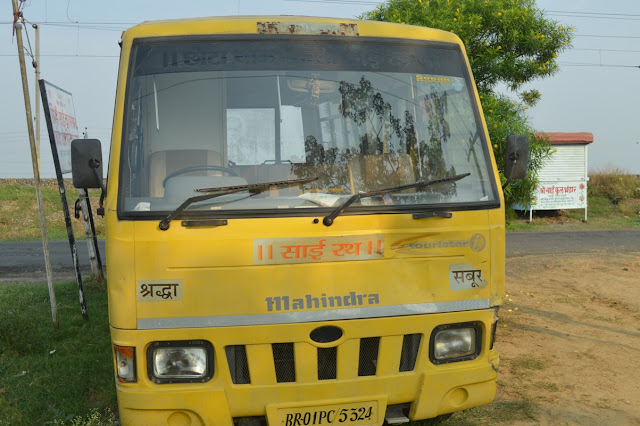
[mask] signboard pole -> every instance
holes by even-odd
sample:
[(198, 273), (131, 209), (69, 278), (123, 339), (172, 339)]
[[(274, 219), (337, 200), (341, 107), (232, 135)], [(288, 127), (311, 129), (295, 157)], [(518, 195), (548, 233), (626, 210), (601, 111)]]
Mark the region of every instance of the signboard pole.
[(78, 189), (79, 201), (81, 207), (86, 239), (93, 276), (97, 281), (102, 282), (104, 279), (99, 251), (91, 207), (90, 201), (87, 189)]
[[(58, 99), (54, 100), (49, 98), (47, 88), (55, 90), (69, 96), (70, 94), (40, 79), (40, 88), (49, 136), (59, 189), (63, 210), (69, 243), (75, 271), (81, 309), (83, 319), (88, 321), (88, 316), (79, 264), (77, 249), (74, 236), (63, 177), (63, 172), (59, 155), (52, 118), (52, 114), (56, 114), (57, 121), (65, 122), (66, 119), (71, 118), (74, 123), (66, 123), (71, 127), (75, 127), (75, 117), (65, 114), (64, 105), (57, 105), (56, 102), (63, 102)], [(71, 165), (67, 165), (68, 159), (65, 154), (65, 168)], [(67, 142), (62, 145), (70, 145), (71, 139)], [(56, 106), (55, 110), (51, 108), (52, 103)]]
[[(47, 234), (40, 180), (38, 156), (36, 150), (35, 139), (29, 93), (24, 56), (24, 49), (21, 28), (17, 26), (15, 27), (16, 33), (18, 56), (20, 65), (28, 131), (31, 150), (31, 154), (34, 177), (34, 183), (38, 207), (41, 232), (45, 261), (47, 280), (53, 324), (54, 328), (58, 329), (59, 325), (57, 313), (57, 306), (52, 277), (50, 257), (49, 255)], [(12, 1), (14, 15), (18, 12), (17, 0)]]
[[(104, 282), (104, 276), (100, 254), (95, 228), (88, 189), (84, 188), (85, 189), (78, 189), (80, 203), (83, 215), (83, 219), (91, 266), (94, 278), (99, 282)], [(86, 127), (83, 133), (83, 139), (88, 139), (88, 134)]]
[[(97, 236), (91, 206), (89, 198), (87, 194), (87, 204), (89, 221), (90, 225), (94, 251), (95, 251), (96, 257), (97, 266), (99, 271), (100, 279), (104, 281), (104, 277), (103, 266), (101, 260)], [(88, 194), (87, 188), (85, 191)]]

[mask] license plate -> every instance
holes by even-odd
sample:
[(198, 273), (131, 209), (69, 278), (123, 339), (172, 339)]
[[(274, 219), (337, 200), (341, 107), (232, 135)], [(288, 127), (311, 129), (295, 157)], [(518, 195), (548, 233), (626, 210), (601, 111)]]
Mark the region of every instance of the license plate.
[(330, 425), (359, 425), (357, 426), (378, 425), (382, 422), (378, 419), (379, 405), (379, 401), (363, 401), (363, 402), (340, 404), (319, 405), (315, 406), (288, 408), (280, 408), (276, 410), (276, 422), (271, 424), (286, 426)]

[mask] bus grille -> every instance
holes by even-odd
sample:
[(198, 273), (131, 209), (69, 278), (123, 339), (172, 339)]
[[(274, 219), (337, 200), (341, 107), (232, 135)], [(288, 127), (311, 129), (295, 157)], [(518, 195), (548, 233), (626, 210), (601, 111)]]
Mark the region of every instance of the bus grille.
[(325, 380), (336, 379), (337, 375), (337, 347), (330, 347), (328, 348), (318, 348), (317, 358), (318, 357), (317, 368), (318, 380)]
[(233, 384), (248, 384), (251, 382), (249, 372), (245, 345), (235, 345), (233, 346), (227, 346), (225, 350)]
[(418, 350), (420, 345), (422, 334), (408, 334), (403, 336), (403, 340), (400, 363), (400, 367), (399, 371), (403, 372), (410, 371), (414, 370), (417, 358)]
[[(356, 340), (349, 340), (336, 347), (315, 347), (305, 342), (264, 344), (260, 345), (232, 345), (225, 348), (228, 366), (233, 384), (240, 385), (248, 384), (265, 385), (280, 383), (308, 382), (338, 379), (351, 379), (359, 377), (394, 374), (414, 371), (422, 338), (422, 334), (408, 334), (401, 336), (369, 337)], [(386, 371), (380, 371), (379, 365), (385, 356), (388, 367)], [(273, 363), (272, 370), (268, 365), (270, 357)], [(312, 365), (316, 366), (312, 371)]]
[(374, 376), (376, 373), (379, 348), (380, 341), (380, 337), (373, 337), (369, 338), (365, 338), (360, 341), (359, 357), (358, 376)]
[(276, 344), (272, 344), (273, 357), (277, 382), (279, 383), (288, 382), (295, 382), (296, 380), (295, 370), (294, 347), (293, 343), (278, 343)]

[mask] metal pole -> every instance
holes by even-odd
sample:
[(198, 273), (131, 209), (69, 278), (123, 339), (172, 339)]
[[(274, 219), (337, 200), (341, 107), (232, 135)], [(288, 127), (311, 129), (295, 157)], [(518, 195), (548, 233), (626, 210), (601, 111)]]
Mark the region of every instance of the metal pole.
[(53, 160), (56, 173), (61, 200), (70, 248), (74, 266), (82, 316), (84, 320), (88, 320), (88, 316), (78, 256), (69, 210), (66, 193), (60, 161), (56, 144), (50, 110), (48, 105), (44, 79), (39, 81), (41, 93), (46, 101), (47, 109), (46, 119), (48, 128)]
[(35, 124), (35, 139), (38, 167), (40, 171), (40, 109), (41, 97), (40, 92), (38, 89), (38, 82), (40, 78), (40, 42), (39, 27), (36, 23), (31, 26), (35, 29), (35, 57), (36, 57), (34, 66), (35, 68)]
[[(82, 216), (91, 267), (94, 279), (99, 282), (103, 282), (104, 278), (99, 251), (97, 243), (97, 238), (95, 234), (95, 226), (94, 226), (89, 195), (87, 189), (78, 189), (80, 204), (82, 212)], [(86, 126), (83, 135), (83, 139), (88, 139), (88, 132)]]
[[(96, 232), (95, 227), (90, 200), (88, 193), (88, 189), (84, 189), (87, 196), (86, 201), (87, 209), (91, 231), (92, 238), (93, 242), (93, 250), (96, 256), (97, 266), (99, 273), (97, 277), (100, 282), (104, 281), (104, 273), (100, 253), (97, 236)], [(84, 139), (88, 139), (88, 130), (85, 126)]]
[[(57, 311), (57, 306), (52, 277), (45, 218), (42, 196), (39, 170), (36, 150), (32, 116), (24, 55), (24, 48), (21, 30), (21, 27), (16, 26), (16, 36), (22, 83), (28, 131), (31, 150), (32, 163), (34, 176), (34, 183), (39, 212), (40, 225), (44, 252), (47, 280), (48, 285), (52, 317), (54, 328), (58, 329), (59, 325)], [(12, 3), (14, 15), (18, 13), (18, 9), (17, 0), (12, 0)]]
[(85, 231), (85, 235), (91, 267), (94, 279), (99, 282), (103, 282), (104, 278), (101, 266), (101, 260), (99, 257), (99, 253), (97, 249), (97, 239), (95, 235), (95, 229), (92, 218), (91, 209), (88, 192), (87, 189), (80, 189), (79, 187), (78, 192), (82, 213), (82, 217)]

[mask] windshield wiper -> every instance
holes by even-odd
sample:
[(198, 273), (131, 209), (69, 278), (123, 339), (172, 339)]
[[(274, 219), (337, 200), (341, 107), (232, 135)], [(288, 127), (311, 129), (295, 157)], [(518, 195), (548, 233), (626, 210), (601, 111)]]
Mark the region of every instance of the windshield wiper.
[(458, 175), (426, 181), (420, 181), (410, 184), (393, 187), (355, 194), (350, 197), (339, 206), (331, 213), (323, 219), (323, 224), (330, 227), (333, 223), (335, 218), (339, 215), (356, 200), (389, 193), (396, 192), (412, 188), (419, 188), (429, 186), (440, 183), (449, 182), (454, 182), (470, 175), (470, 173), (467, 173)]
[(191, 197), (187, 199), (178, 207), (159, 223), (160, 230), (165, 230), (169, 229), (170, 223), (175, 217), (181, 213), (190, 205), (194, 203), (219, 197), (240, 192), (247, 191), (254, 195), (261, 193), (273, 187), (291, 186), (308, 183), (317, 180), (319, 177), (312, 177), (310, 178), (297, 179), (289, 180), (241, 185), (223, 187), (196, 189), (197, 192), (205, 192), (205, 194)]

